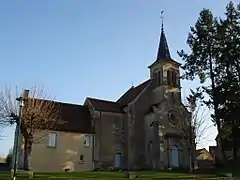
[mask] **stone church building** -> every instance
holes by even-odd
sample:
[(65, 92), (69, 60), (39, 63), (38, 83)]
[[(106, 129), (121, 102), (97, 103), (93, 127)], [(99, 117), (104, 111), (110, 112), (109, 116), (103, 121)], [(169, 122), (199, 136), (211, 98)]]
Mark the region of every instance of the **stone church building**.
[(181, 139), (175, 125), (178, 121), (185, 121), (189, 117), (189, 113), (181, 101), (180, 70), (179, 71), (180, 64), (171, 58), (171, 57), (163, 27), (162, 25), (160, 40), (156, 60), (148, 67), (150, 78), (136, 87), (132, 87), (115, 102), (105, 100), (90, 98), (86, 98), (84, 105), (88, 107), (93, 119), (93, 124), (95, 128), (94, 151), (94, 159), (95, 167), (110, 166), (120, 166), (123, 168), (158, 168), (162, 169), (167, 168), (185, 168), (189, 166), (188, 146)]
[[(82, 171), (91, 170), (95, 168), (113, 167), (125, 169), (155, 169), (178, 168), (187, 168), (189, 165), (189, 160), (188, 145), (183, 141), (175, 123), (188, 120), (190, 114), (181, 101), (180, 70), (179, 71), (180, 64), (171, 58), (171, 57), (163, 27), (162, 26), (159, 45), (156, 59), (149, 67), (149, 74), (150, 78), (139, 85), (131, 88), (126, 92), (116, 101), (111, 101), (87, 97), (83, 105), (77, 105), (64, 103), (60, 103), (60, 118), (68, 123), (58, 126), (56, 131), (49, 132), (48, 139), (42, 139), (40, 142), (33, 144), (31, 156), (31, 163), (34, 171), (59, 171), (63, 170)], [(22, 165), (24, 152), (22, 149), (19, 161)], [(38, 154), (42, 154), (46, 158), (42, 158)], [(19, 146), (23, 147), (23, 141)]]

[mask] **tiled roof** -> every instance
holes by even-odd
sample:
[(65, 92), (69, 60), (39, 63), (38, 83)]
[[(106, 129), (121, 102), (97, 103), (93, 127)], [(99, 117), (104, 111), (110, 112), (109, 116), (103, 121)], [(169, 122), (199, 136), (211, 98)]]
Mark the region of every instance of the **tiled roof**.
[(200, 148), (202, 149), (197, 149), (196, 152), (197, 156), (198, 155), (202, 153), (204, 152), (202, 151), (207, 152), (209, 152), (204, 148)]
[(150, 82), (152, 80), (147, 80), (145, 81), (136, 87), (132, 87), (124, 94), (117, 100), (117, 103), (121, 104), (121, 106), (124, 106), (128, 104), (134, 100), (143, 90)]
[(121, 107), (120, 104), (119, 104), (116, 102), (105, 100), (104, 100), (93, 98), (88, 97), (87, 99), (89, 100), (91, 104), (94, 108), (94, 109), (98, 111), (109, 112), (124, 113), (124, 112)]

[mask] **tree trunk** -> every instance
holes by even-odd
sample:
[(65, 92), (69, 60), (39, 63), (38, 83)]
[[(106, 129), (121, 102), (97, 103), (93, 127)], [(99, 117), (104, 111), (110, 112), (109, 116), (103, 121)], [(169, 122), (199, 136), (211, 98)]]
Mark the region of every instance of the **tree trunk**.
[(232, 137), (233, 145), (233, 159), (236, 160), (238, 155), (238, 146), (237, 139), (236, 134), (237, 136), (236, 132), (237, 128), (236, 130), (236, 125), (234, 124), (232, 129), (232, 133), (233, 139)]
[(32, 149), (32, 145), (33, 141), (31, 137), (32, 136), (28, 136), (28, 138), (25, 138), (24, 149), (24, 160), (23, 169), (28, 171), (29, 169), (30, 171), (30, 157)]
[(223, 138), (222, 134), (223, 134), (221, 129), (218, 127), (217, 126), (218, 132), (218, 136), (219, 140), (218, 138), (219, 143), (218, 146), (220, 146), (220, 159), (218, 159), (222, 165), (226, 165), (227, 159), (224, 148), (223, 143)]
[(221, 152), (220, 154), (221, 158), (220, 156), (221, 162), (224, 166), (226, 162), (225, 158), (225, 154), (223, 144), (222, 132), (221, 127), (221, 121), (219, 117), (218, 109), (218, 105), (216, 94), (215, 77), (213, 67), (213, 65), (211, 53), (209, 53), (210, 55), (209, 61), (210, 73), (211, 85), (212, 89), (212, 93), (213, 97), (212, 97), (214, 109), (215, 118), (216, 118), (215, 122), (217, 126), (218, 133), (219, 139), (219, 143)]
[(189, 153), (188, 151), (189, 155), (189, 173), (192, 173), (193, 169), (192, 164), (192, 151), (190, 147), (189, 149)]
[(24, 157), (23, 168), (24, 170), (28, 170), (28, 140), (29, 139), (25, 138), (24, 145)]

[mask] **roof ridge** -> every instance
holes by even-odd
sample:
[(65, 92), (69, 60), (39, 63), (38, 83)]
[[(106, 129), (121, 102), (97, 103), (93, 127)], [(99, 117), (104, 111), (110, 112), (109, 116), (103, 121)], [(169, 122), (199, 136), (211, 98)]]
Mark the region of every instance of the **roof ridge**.
[(29, 99), (34, 99), (42, 101), (51, 101), (55, 103), (69, 105), (81, 106), (85, 106), (84, 105), (71, 103), (63, 102), (49, 99), (37, 98), (30, 98), (32, 97), (28, 98)]
[(111, 103), (115, 103), (117, 102), (113, 101), (102, 99), (95, 98), (89, 97), (86, 98), (90, 100), (92, 100), (90, 99), (94, 100), (107, 102)]
[[(124, 100), (125, 99), (127, 98), (128, 100), (129, 96), (131, 94), (134, 94), (142, 87), (151, 81), (151, 79), (148, 79), (144, 81), (139, 84), (138, 86), (129, 88), (124, 94), (121, 94), (123, 95), (119, 98), (118, 99), (116, 102), (122, 104), (122, 103)], [(136, 93), (138, 94), (141, 92)], [(126, 100), (124, 101), (126, 102)]]
[(135, 87), (132, 87), (130, 88), (124, 93), (122, 95), (119, 99), (117, 99), (116, 103), (119, 103), (120, 100), (121, 102), (121, 100), (124, 96), (126, 94), (135, 89)]
[(137, 86), (132, 88), (137, 88), (142, 85), (148, 82), (149, 81), (151, 80), (149, 79), (148, 79), (144, 81)]
[(67, 103), (67, 102), (54, 101), (54, 102), (67, 105), (72, 105), (77, 106), (86, 107), (84, 105), (80, 104)]

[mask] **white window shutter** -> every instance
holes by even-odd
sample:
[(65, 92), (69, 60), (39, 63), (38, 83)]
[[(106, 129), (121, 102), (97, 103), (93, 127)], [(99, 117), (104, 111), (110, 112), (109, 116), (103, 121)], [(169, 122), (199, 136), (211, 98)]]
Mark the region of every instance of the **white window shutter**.
[(48, 146), (51, 147), (51, 146), (52, 142), (51, 144), (52, 138), (51, 137), (51, 133), (49, 133), (48, 136)]
[(56, 144), (57, 140), (57, 134), (56, 133), (52, 133), (50, 132), (48, 136), (48, 146), (51, 147), (56, 147), (56, 146), (57, 142)]
[(52, 138), (52, 147), (56, 147), (56, 133), (52, 133), (53, 137)]
[(89, 135), (85, 135), (84, 138), (84, 145), (87, 147), (91, 146), (90, 145), (90, 141), (91, 139)]

